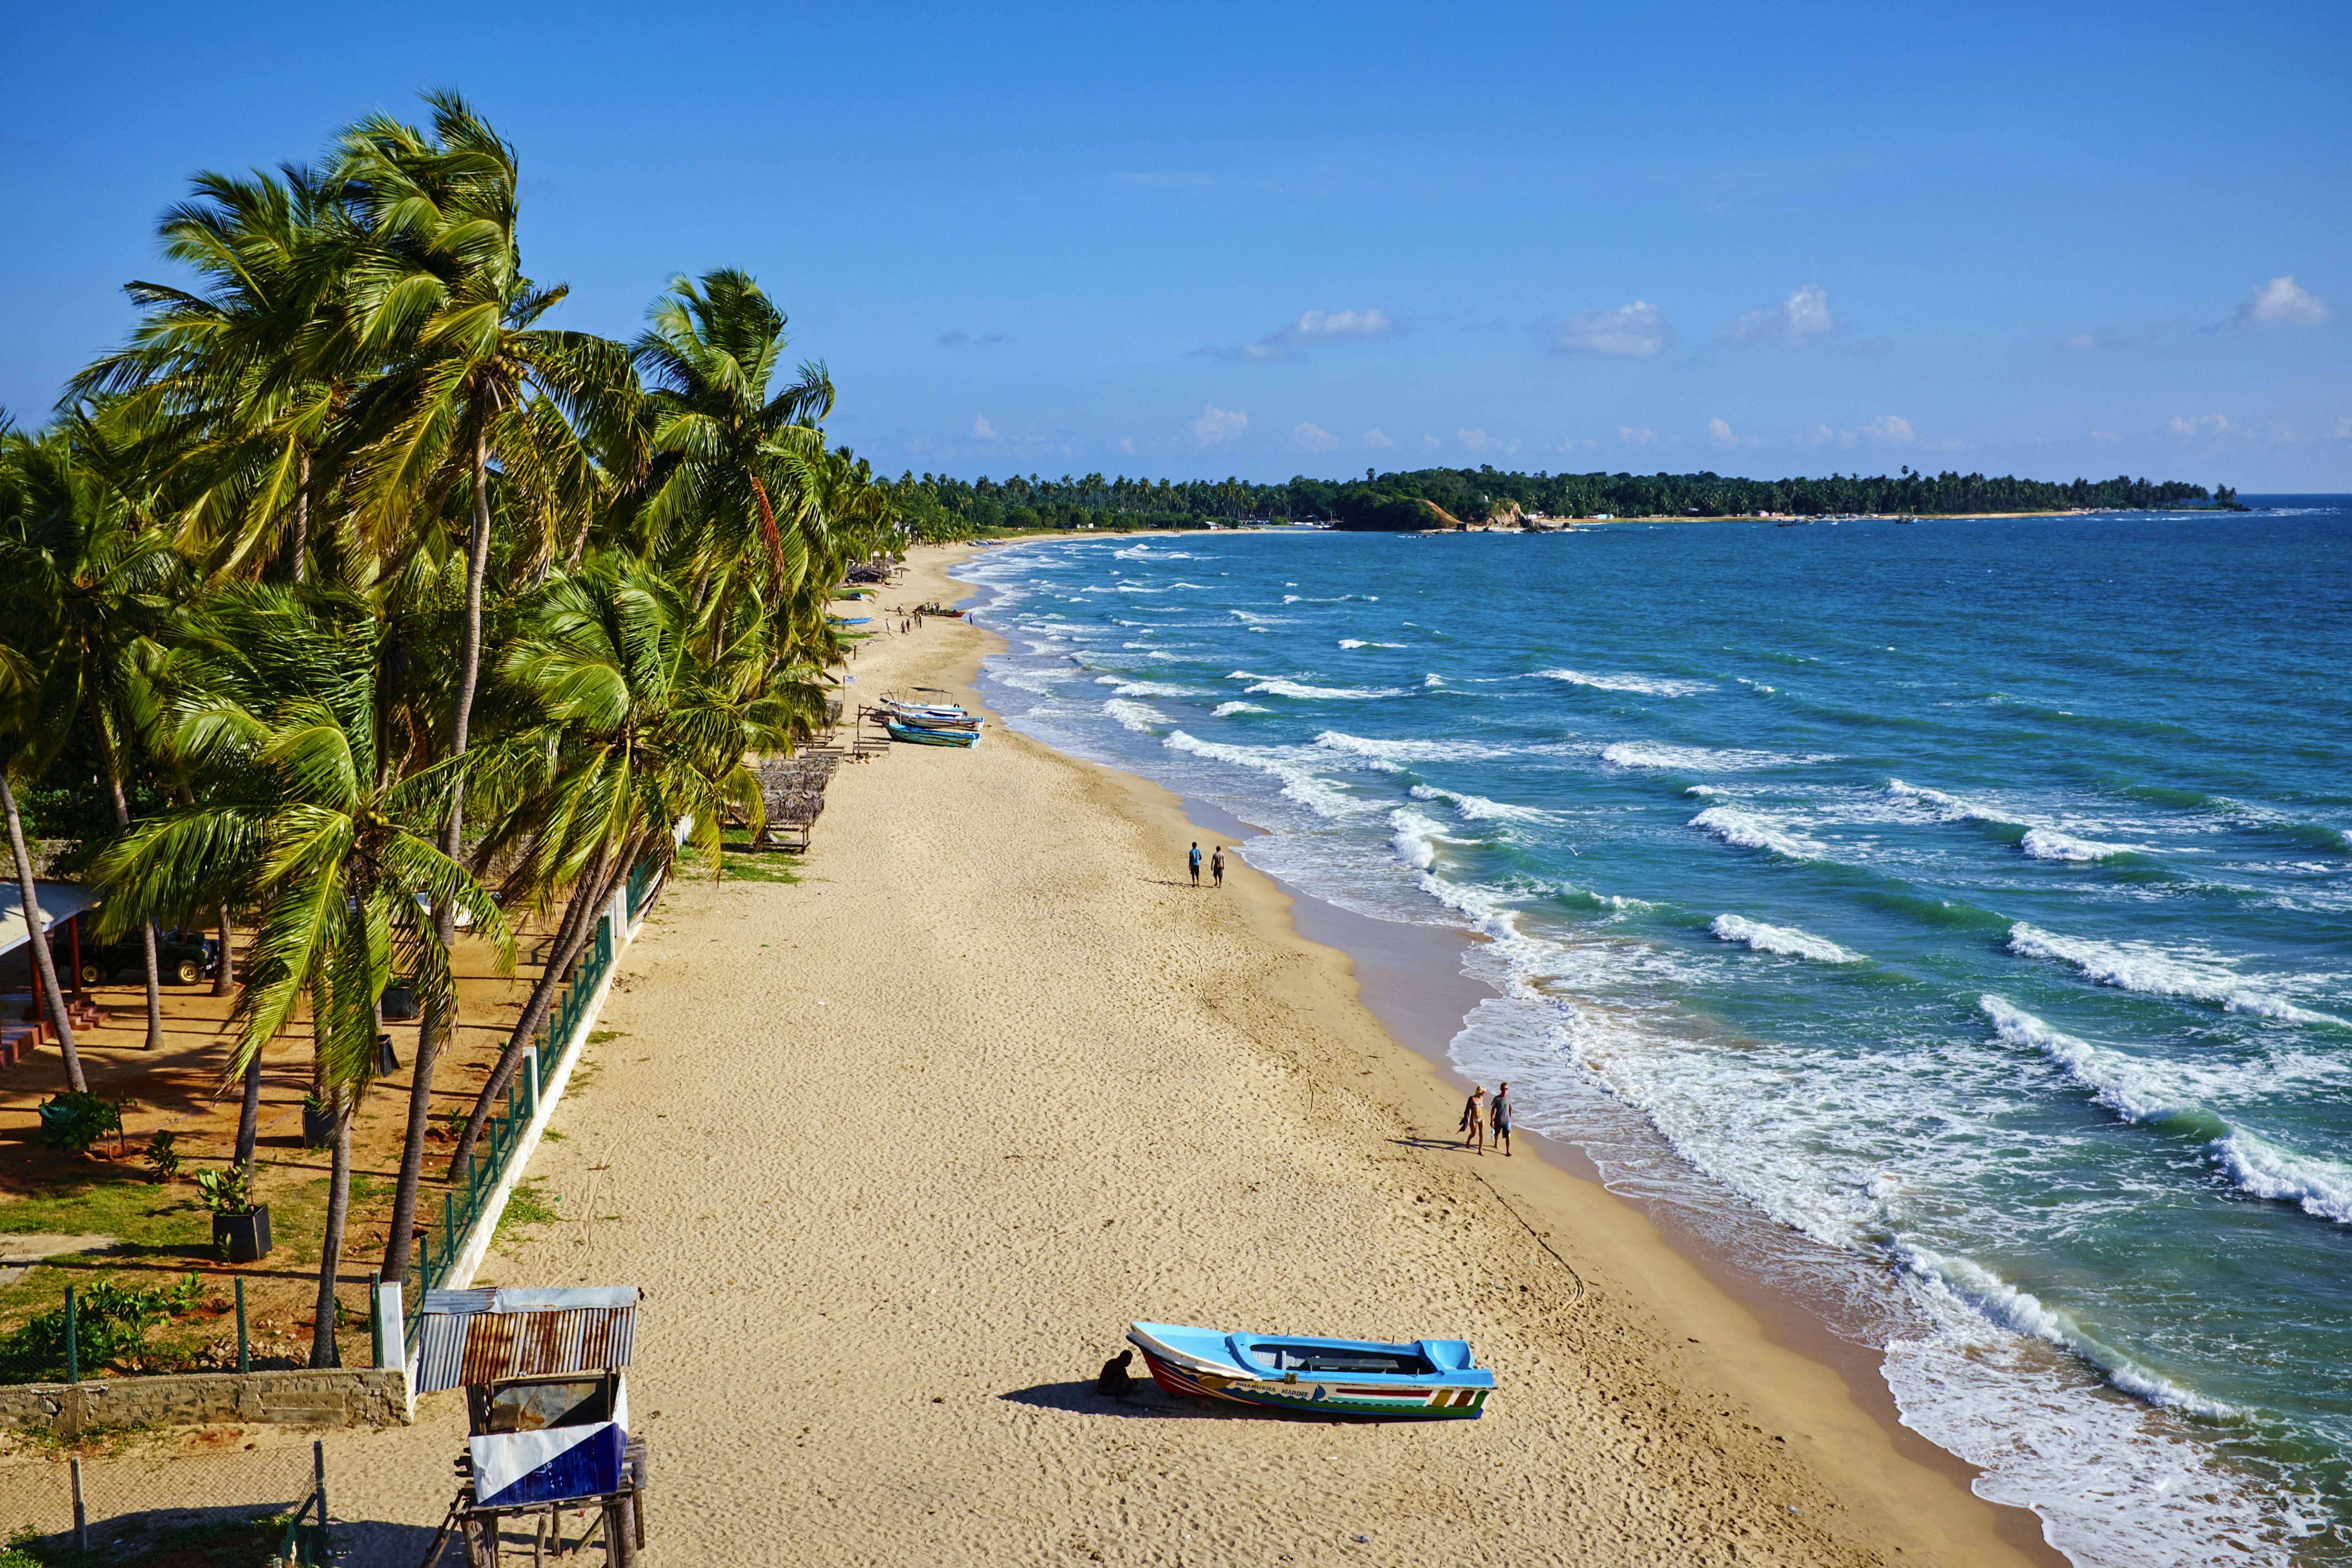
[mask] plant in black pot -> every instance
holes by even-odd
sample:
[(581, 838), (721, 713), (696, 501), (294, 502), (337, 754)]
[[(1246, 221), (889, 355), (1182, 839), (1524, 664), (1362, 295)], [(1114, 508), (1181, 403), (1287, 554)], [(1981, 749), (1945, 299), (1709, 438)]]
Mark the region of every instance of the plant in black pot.
[(305, 1148), (315, 1150), (331, 1146), (335, 1141), (337, 1116), (332, 1101), (312, 1093), (305, 1095), (302, 1110), (302, 1131)]
[(268, 1205), (253, 1203), (250, 1191), (251, 1173), (247, 1167), (232, 1165), (225, 1171), (203, 1171), (194, 1177), (205, 1206), (212, 1214), (214, 1244), (218, 1254), (230, 1263), (254, 1262), (265, 1258), (271, 1248)]

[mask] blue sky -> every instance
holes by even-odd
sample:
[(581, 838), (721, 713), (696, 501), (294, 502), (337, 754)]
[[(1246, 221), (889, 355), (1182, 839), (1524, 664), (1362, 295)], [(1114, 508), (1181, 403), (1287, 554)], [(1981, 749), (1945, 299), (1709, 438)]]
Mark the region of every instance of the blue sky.
[(194, 171), (308, 158), (360, 112), (413, 112), (420, 88), (458, 87), (520, 147), (526, 172), (526, 265), (572, 285), (562, 323), (626, 337), (672, 272), (737, 264), (755, 273), (792, 314), (797, 350), (828, 362), (842, 392), (832, 430), (887, 470), (1283, 477), (1444, 464), (1777, 474), (1950, 468), (2061, 478), (2127, 472), (2263, 489), (2352, 489), (2352, 8), (2311, 5), (1307, 6), (529, 5), (40, 6), (10, 18), (11, 89), (0, 100), (11, 213), (0, 234), (0, 405), (37, 422), (68, 373), (129, 324), (121, 282), (160, 276), (152, 227)]

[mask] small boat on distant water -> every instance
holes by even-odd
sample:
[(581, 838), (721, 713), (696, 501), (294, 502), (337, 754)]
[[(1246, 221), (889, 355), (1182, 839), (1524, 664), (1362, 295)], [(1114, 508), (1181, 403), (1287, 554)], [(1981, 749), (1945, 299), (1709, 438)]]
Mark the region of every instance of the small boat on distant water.
[(970, 748), (975, 745), (981, 732), (976, 722), (972, 728), (929, 728), (891, 719), (885, 721), (887, 731), (895, 742), (910, 743)]
[(1463, 1341), (1425, 1339), (1404, 1344), (1295, 1336), (1229, 1334), (1208, 1329), (1139, 1321), (1131, 1324), (1128, 1338), (1142, 1353), (1154, 1380), (1167, 1393), (1184, 1397), (1218, 1399), (1323, 1416), (1355, 1415), (1391, 1419), (1475, 1419), (1495, 1385), (1493, 1372), (1473, 1365), (1470, 1347)]

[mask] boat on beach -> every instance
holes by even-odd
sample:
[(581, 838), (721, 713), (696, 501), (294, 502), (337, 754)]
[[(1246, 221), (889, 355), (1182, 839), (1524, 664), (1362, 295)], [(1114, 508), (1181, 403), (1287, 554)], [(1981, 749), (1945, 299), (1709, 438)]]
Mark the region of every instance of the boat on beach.
[(886, 719), (885, 727), (894, 742), (969, 748), (976, 744), (980, 733), (976, 721), (972, 728), (929, 728), (900, 721), (895, 719)]
[(1470, 1346), (1459, 1340), (1425, 1339), (1404, 1344), (1299, 1336), (1231, 1334), (1210, 1329), (1139, 1321), (1131, 1323), (1128, 1340), (1141, 1352), (1153, 1378), (1164, 1392), (1182, 1397), (1214, 1399), (1325, 1416), (1355, 1415), (1390, 1419), (1475, 1419), (1496, 1384), (1491, 1371), (1474, 1365)]

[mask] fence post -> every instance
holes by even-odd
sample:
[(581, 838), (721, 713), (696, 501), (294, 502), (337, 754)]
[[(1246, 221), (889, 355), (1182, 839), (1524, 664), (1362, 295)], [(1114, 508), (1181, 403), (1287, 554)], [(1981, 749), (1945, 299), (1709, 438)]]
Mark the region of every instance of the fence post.
[(70, 1459), (71, 1496), (74, 1523), (75, 1548), (78, 1552), (88, 1553), (87, 1520), (82, 1484), (81, 1461), (78, 1456)]
[(454, 1238), (456, 1228), (454, 1211), (454, 1195), (449, 1190), (444, 1190), (444, 1242), (443, 1254), (446, 1269), (447, 1258), (454, 1255), (455, 1246)]
[(65, 1292), (65, 1311), (67, 1369), (66, 1382), (71, 1384), (79, 1382), (77, 1306), (75, 1289), (69, 1286)]
[(250, 1365), (245, 1279), (240, 1276), (235, 1282), (236, 1308), (237, 1341), (237, 1371), (239, 1374), (250, 1373)]
[(314, 1440), (314, 1469), (315, 1493), (318, 1503), (320, 1542), (324, 1560), (332, 1558), (331, 1545), (329, 1536), (329, 1514), (325, 1484), (325, 1471), (322, 1440)]
[(371, 1367), (381, 1368), (384, 1363), (384, 1328), (381, 1308), (382, 1269), (371, 1269), (371, 1282), (369, 1290), (371, 1345)]
[(536, 1119), (539, 1108), (541, 1083), (539, 1067), (540, 1054), (536, 1044), (526, 1048), (524, 1055), (525, 1070), (521, 1076), (527, 1087), (525, 1100), (527, 1114), (532, 1120)]

